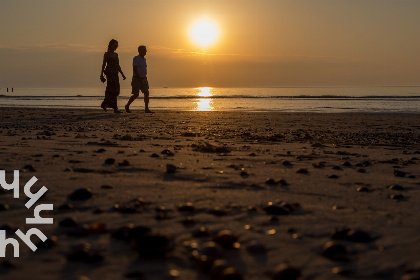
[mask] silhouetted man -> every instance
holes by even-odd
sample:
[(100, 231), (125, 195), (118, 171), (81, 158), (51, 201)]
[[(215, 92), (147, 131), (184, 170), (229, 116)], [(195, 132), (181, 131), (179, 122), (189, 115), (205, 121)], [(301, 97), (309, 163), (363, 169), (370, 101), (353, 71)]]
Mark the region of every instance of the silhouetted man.
[(145, 112), (148, 113), (154, 113), (149, 110), (148, 106), (149, 102), (149, 87), (147, 79), (147, 65), (145, 57), (147, 51), (145, 45), (138, 46), (138, 51), (139, 55), (133, 58), (133, 76), (131, 84), (132, 86), (132, 95), (129, 100), (125, 107), (126, 112), (131, 113), (129, 106), (139, 95), (140, 90), (144, 94)]

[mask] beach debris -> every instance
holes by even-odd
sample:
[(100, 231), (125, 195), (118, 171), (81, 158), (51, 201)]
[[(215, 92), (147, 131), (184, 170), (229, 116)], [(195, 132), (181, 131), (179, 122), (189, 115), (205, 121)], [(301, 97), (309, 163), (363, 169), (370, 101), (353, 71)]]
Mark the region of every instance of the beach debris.
[(77, 225), (78, 224), (75, 218), (74, 218), (69, 217), (64, 219), (59, 222), (59, 226), (64, 227), (73, 227)]
[(140, 271), (139, 271), (135, 270), (137, 271), (132, 271), (124, 273), (124, 277), (126, 278), (143, 279), (144, 279), (144, 273)]
[(397, 200), (403, 200), (406, 198), (401, 194), (393, 194), (389, 196), (389, 198)]
[(5, 204), (1, 203), (0, 206), (0, 211), (5, 211), (9, 210), (10, 206), (7, 204)]
[(208, 213), (216, 216), (224, 216), (226, 213), (227, 212), (218, 207), (214, 207), (214, 208), (209, 210)]
[(191, 234), (192, 236), (198, 238), (202, 237), (206, 237), (209, 236), (209, 233), (207, 228), (205, 227), (200, 227), (200, 228), (193, 230)]
[(174, 153), (168, 149), (164, 149), (161, 153), (163, 155), (170, 156), (174, 156)]
[(127, 225), (119, 228), (115, 230), (111, 233), (111, 237), (122, 240), (128, 242), (134, 238), (146, 235), (146, 234), (150, 234), (152, 230), (150, 227), (142, 226), (134, 226), (133, 224), (129, 224)]
[(287, 166), (292, 166), (292, 163), (291, 162), (287, 160), (283, 160), (282, 163), (282, 165)]
[(223, 269), (216, 279), (221, 280), (242, 280), (244, 279), (242, 275), (236, 269), (232, 267), (228, 267), (224, 269)]
[(177, 167), (171, 164), (167, 164), (166, 167), (166, 173), (175, 173), (177, 169)]
[(303, 174), (308, 174), (309, 173), (307, 169), (303, 168), (301, 168), (297, 170), (296, 173)]
[(240, 246), (239, 242), (238, 241), (238, 236), (231, 234), (233, 233), (229, 230), (220, 230), (212, 239), (212, 241), (222, 246), (223, 247), (228, 249), (233, 248), (239, 248)]
[(372, 241), (375, 239), (368, 233), (360, 229), (351, 229), (343, 227), (337, 227), (333, 233), (332, 232), (331, 238), (335, 240), (344, 240), (361, 243), (367, 243)]
[(298, 280), (302, 279), (300, 270), (294, 267), (287, 263), (282, 263), (276, 267), (271, 279), (274, 280)]
[(196, 260), (198, 265), (202, 270), (207, 271), (210, 269), (212, 264), (217, 260), (223, 258), (223, 254), (224, 252), (221, 246), (220, 246), (216, 243), (212, 241), (205, 243), (196, 250), (193, 250), (192, 254), (195, 259)]
[(275, 185), (276, 183), (276, 181), (274, 179), (270, 178), (268, 178), (265, 182), (265, 184), (271, 185)]
[(106, 165), (113, 165), (115, 163), (115, 159), (113, 158), (107, 158), (104, 163)]
[(348, 275), (352, 273), (352, 270), (350, 268), (342, 266), (335, 266), (337, 267), (333, 267), (331, 271), (333, 274), (342, 275)]
[(48, 238), (44, 241), (38, 242), (36, 246), (38, 247), (36, 248), (42, 248), (47, 249), (55, 247), (57, 244), (58, 239), (57, 236), (54, 235)]
[(392, 190), (401, 191), (405, 190), (406, 189), (402, 186), (397, 184), (393, 185), (388, 186), (388, 189)]
[(73, 246), (70, 251), (66, 256), (67, 260), (71, 262), (80, 262), (91, 263), (95, 263), (103, 261), (104, 257), (100, 254), (96, 252), (92, 252), (90, 243), (84, 243), (86, 244), (81, 244)]
[(66, 203), (58, 207), (58, 210), (70, 210), (74, 209), (74, 206), (72, 204)]
[(286, 207), (286, 204), (281, 205), (277, 204), (272, 203), (274, 202), (269, 202), (267, 206), (263, 208), (267, 215), (288, 215), (290, 212), (289, 207)]
[(345, 260), (347, 256), (348, 252), (348, 250), (346, 246), (340, 243), (333, 241), (328, 241), (328, 242), (324, 244), (322, 251), (322, 255), (332, 260), (340, 261), (341, 260)]
[(407, 173), (399, 170), (398, 169), (394, 169), (394, 175), (397, 177), (404, 177), (408, 174)]
[(313, 163), (313, 167), (318, 168), (324, 168), (325, 166), (325, 164), (321, 162), (315, 162), (317, 163)]
[(76, 190), (68, 196), (68, 199), (76, 201), (81, 201), (86, 200), (92, 197), (92, 193), (90, 188), (81, 188)]
[(121, 161), (123, 162), (118, 163), (119, 166), (129, 166), (130, 165), (129, 161), (125, 160)]
[(168, 237), (163, 235), (147, 234), (145, 235), (137, 236), (135, 237), (137, 252), (142, 256), (146, 258), (158, 258), (163, 257), (174, 249), (174, 245), (173, 240)]
[(267, 250), (265, 246), (261, 242), (254, 240), (253, 239), (246, 247), (246, 249), (249, 253), (254, 254), (263, 254), (267, 252)]
[(25, 165), (23, 168), (23, 172), (36, 172), (36, 169), (31, 165)]
[(77, 225), (73, 227), (66, 232), (67, 235), (77, 237), (81, 237), (89, 235), (88, 226), (84, 224), (85, 225)]
[(178, 207), (178, 211), (181, 212), (185, 212), (192, 213), (196, 211), (194, 210), (196, 210), (194, 206), (191, 202), (187, 202), (187, 203), (179, 205)]
[(230, 153), (231, 151), (228, 147), (224, 145), (220, 146), (213, 145), (207, 142), (201, 142), (197, 144), (192, 144), (191, 147), (193, 147), (193, 151), (205, 152), (212, 153)]

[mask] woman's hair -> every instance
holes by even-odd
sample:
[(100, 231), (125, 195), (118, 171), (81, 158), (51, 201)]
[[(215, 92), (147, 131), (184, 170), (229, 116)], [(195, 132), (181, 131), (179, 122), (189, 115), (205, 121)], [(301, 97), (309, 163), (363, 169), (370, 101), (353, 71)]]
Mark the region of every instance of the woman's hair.
[(115, 42), (118, 46), (118, 41), (114, 39), (113, 39), (109, 42), (108, 47), (108, 51), (109, 53), (111, 47)]

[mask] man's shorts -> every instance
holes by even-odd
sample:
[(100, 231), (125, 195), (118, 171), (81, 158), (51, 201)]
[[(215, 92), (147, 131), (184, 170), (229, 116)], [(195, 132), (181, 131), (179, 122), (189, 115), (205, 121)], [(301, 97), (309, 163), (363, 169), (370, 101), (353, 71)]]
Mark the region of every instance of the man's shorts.
[(144, 94), (149, 94), (149, 87), (148, 83), (147, 78), (142, 78), (140, 79), (134, 76), (133, 76), (131, 84), (132, 88), (132, 94), (136, 94), (138, 95), (140, 91)]

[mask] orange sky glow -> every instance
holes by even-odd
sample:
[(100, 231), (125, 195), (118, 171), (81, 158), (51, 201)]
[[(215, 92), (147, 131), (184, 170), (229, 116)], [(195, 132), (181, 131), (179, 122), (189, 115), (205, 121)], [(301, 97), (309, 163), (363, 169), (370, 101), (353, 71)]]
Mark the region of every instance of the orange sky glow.
[[(103, 54), (111, 38), (119, 40), (118, 52), (122, 68), (127, 76), (131, 76), (131, 60), (137, 53), (137, 46), (143, 44), (148, 47), (147, 59), (150, 85), (156, 87), (257, 87), (302, 86), (417, 85), (420, 68), (420, 36), (416, 33), (420, 28), (420, 1), (404, 0), (356, 0), (352, 1), (320, 0), (206, 0), (157, 0), (153, 1), (131, 0), (110, 1), (106, 0), (12, 0), (0, 0), (0, 88), (12, 85), (16, 87), (100, 87), (99, 75)], [(191, 33), (195, 23), (203, 18), (212, 23), (209, 33), (216, 32), (201, 38)], [(130, 87), (128, 82), (121, 87)]]

